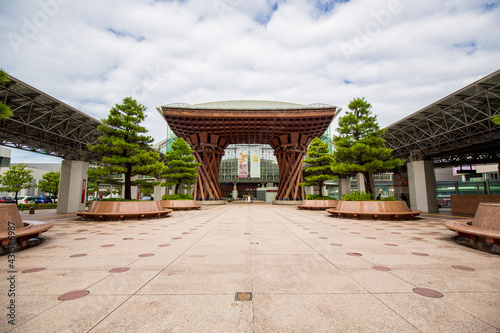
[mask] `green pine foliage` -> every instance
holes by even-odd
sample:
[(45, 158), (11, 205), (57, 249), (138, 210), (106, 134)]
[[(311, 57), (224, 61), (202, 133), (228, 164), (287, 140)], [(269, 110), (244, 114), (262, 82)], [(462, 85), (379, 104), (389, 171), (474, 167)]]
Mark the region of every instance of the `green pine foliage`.
[(123, 174), (124, 184), (124, 199), (131, 199), (131, 186), (134, 184), (131, 179), (134, 175), (159, 175), (164, 168), (164, 164), (159, 161), (160, 157), (158, 152), (150, 149), (150, 145), (153, 141), (152, 137), (144, 135), (147, 131), (140, 123), (146, 119), (144, 112), (146, 108), (130, 97), (126, 97), (121, 104), (117, 104), (111, 109), (107, 118), (101, 121), (105, 124), (99, 125), (98, 130), (102, 132), (103, 136), (99, 138), (100, 143), (95, 145), (89, 145), (90, 150), (104, 155), (102, 162), (104, 165), (102, 174), (108, 174), (119, 173)]
[(42, 192), (51, 194), (52, 195), (57, 195), (59, 190), (60, 172), (61, 171), (56, 171), (58, 172), (51, 172), (45, 173), (39, 181), (37, 186)]
[(87, 172), (88, 177), (88, 181), (87, 188), (88, 193), (95, 193), (95, 196), (98, 197), (99, 191), (102, 185), (108, 188), (108, 196), (110, 192), (111, 193), (116, 194), (121, 191), (122, 183), (119, 179), (121, 178), (121, 174), (114, 173), (110, 174), (105, 168), (101, 167), (91, 167)]
[(372, 195), (372, 185), (369, 175), (376, 172), (395, 169), (394, 168), (404, 164), (404, 160), (392, 158), (390, 156), (392, 149), (385, 147), (385, 141), (382, 137), (385, 131), (384, 129), (380, 129), (377, 121), (377, 117), (371, 113), (371, 104), (367, 102), (364, 98), (354, 98), (348, 106), (351, 111), (347, 111), (345, 116), (339, 118), (338, 128), (337, 129), (338, 135), (334, 136), (333, 141), (334, 151), (333, 156), (335, 160), (331, 167), (333, 172), (337, 174), (348, 175), (352, 175), (358, 173), (364, 174), (366, 191)]
[(139, 186), (140, 187), (141, 195), (144, 196), (154, 196), (154, 192), (155, 186), (160, 185), (160, 182), (153, 181), (149, 181), (145, 179), (139, 179), (135, 181), (135, 185)]
[(497, 114), (493, 116), (492, 119), (493, 123), (500, 126), (500, 114)]
[(33, 187), (32, 182), (33, 179), (32, 172), (27, 165), (20, 164), (18, 165), (11, 165), (7, 171), (0, 177), (0, 191), (11, 192), (15, 192), (15, 199), (17, 205), (17, 200), (18, 194), (21, 190)]
[(178, 138), (172, 143), (171, 150), (166, 153), (167, 168), (165, 173), (161, 177), (167, 180), (161, 186), (171, 186), (175, 185), (175, 194), (179, 194), (179, 190), (182, 184), (186, 190), (192, 187), (189, 186), (197, 182), (197, 170), (200, 165), (200, 163), (195, 162), (194, 152), (183, 138)]
[(307, 155), (304, 161), (306, 168), (304, 172), (305, 174), (305, 182), (298, 184), (301, 186), (319, 186), (319, 196), (323, 198), (323, 187), (324, 181), (328, 180), (337, 179), (331, 168), (331, 164), (335, 161), (329, 152), (328, 145), (318, 138), (314, 138), (308, 148)]
[[(8, 105), (1, 103), (0, 104), (0, 119), (5, 118), (11, 117), (13, 114), (11, 109)], [(7, 85), (10, 81), (10, 80), (7, 73), (1, 68), (0, 69), (0, 84), (5, 85)]]

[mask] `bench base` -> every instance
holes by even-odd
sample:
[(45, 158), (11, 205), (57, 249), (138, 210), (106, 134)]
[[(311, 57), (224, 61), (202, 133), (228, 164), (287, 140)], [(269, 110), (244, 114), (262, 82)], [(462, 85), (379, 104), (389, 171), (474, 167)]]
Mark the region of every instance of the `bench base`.
[(484, 229), (470, 225), (471, 221), (467, 222), (459, 221), (448, 221), (443, 224), (450, 230), (455, 232), (457, 236), (453, 237), (457, 243), (469, 246), (474, 248), (492, 253), (500, 254), (500, 231)]
[(28, 222), (30, 223), (24, 222), (24, 228), (15, 228), (15, 238), (9, 238), (8, 232), (1, 232), (0, 234), (1, 250), (0, 255), (4, 255), (12, 252), (16, 252), (39, 244), (43, 242), (43, 239), (40, 238), (41, 234), (49, 229), (53, 226), (50, 222), (32, 221)]
[(94, 212), (80, 211), (74, 212), (79, 216), (85, 219), (91, 220), (106, 221), (116, 220), (135, 219), (140, 220), (146, 218), (146, 219), (153, 218), (160, 218), (165, 217), (173, 211), (167, 208), (166, 210), (153, 212), (127, 213), (112, 213)]
[(335, 217), (340, 218), (347, 218), (351, 219), (354, 218), (359, 219), (378, 220), (376, 219), (383, 220), (406, 220), (411, 219), (417, 216), (422, 212), (416, 211), (411, 210), (406, 212), (364, 212), (346, 211), (342, 211), (331, 209), (326, 209), (327, 212)]
[(331, 209), (334, 207), (330, 207), (324, 206), (325, 207), (317, 206), (311, 206), (297, 205), (297, 208), (303, 210), (322, 210)]

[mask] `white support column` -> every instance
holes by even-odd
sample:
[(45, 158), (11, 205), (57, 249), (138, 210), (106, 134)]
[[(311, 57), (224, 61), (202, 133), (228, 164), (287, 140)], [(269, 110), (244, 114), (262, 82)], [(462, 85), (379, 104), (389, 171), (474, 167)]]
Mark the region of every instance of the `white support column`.
[(339, 177), (338, 182), (339, 194), (339, 198), (337, 199), (341, 200), (343, 195), (346, 194), (351, 193), (351, 181), (350, 177)]
[(238, 184), (234, 183), (232, 194), (233, 200), (237, 200), (238, 198), (238, 194), (237, 185)]
[(59, 190), (57, 210), (58, 213), (73, 213), (78, 210), (83, 210), (85, 209), (87, 182), (87, 171), (89, 167), (89, 162), (69, 160), (63, 160), (61, 167), (60, 185)]
[(417, 210), (429, 213), (433, 213), (438, 212), (436, 182), (433, 161), (429, 160), (425, 160), (423, 161), (413, 161), (407, 163), (408, 169), (408, 182), (411, 208)]
[(306, 196), (308, 195), (312, 195), (316, 193), (314, 191), (315, 187), (313, 186), (306, 186), (304, 187)]
[[(161, 200), (162, 196), (162, 189), (163, 187), (159, 184), (154, 187), (154, 192), (153, 194), (154, 200)], [(161, 179), (157, 179), (154, 181), (161, 182)]]
[[(140, 192), (140, 188), (141, 187), (132, 185), (131, 188), (131, 199), (140, 199), (141, 195)], [(131, 178), (131, 181), (142, 179), (142, 176), (140, 175), (136, 175)], [(124, 194), (122, 191), (122, 198), (124, 198)]]

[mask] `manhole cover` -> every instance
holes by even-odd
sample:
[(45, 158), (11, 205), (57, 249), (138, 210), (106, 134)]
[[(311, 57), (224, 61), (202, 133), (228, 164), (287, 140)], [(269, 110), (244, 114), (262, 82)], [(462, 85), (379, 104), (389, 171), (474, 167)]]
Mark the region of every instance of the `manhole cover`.
[(235, 300), (238, 301), (251, 301), (252, 299), (252, 293), (250, 292), (236, 292), (235, 296)]

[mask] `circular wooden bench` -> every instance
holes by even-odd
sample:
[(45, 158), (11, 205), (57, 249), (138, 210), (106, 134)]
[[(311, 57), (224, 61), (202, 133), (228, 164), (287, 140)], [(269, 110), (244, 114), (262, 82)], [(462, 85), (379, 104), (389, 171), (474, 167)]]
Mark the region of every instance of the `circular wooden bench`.
[(447, 228), (455, 232), (459, 236), (466, 237), (469, 241), (469, 245), (475, 246), (483, 249), (491, 247), (491, 243), (498, 247), (492, 251), (495, 252), (500, 252), (500, 225), (500, 204), (488, 203), (480, 203), (473, 220), (469, 221), (465, 220), (459, 221), (448, 221), (444, 223)]
[(88, 211), (79, 211), (75, 212), (77, 215), (86, 219), (95, 220), (114, 220), (137, 219), (139, 220), (145, 218), (159, 218), (167, 216), (172, 210), (162, 208), (159, 201), (95, 201), (90, 204)]
[(403, 201), (339, 201), (335, 209), (327, 209), (328, 213), (336, 217), (365, 219), (382, 219), (399, 220), (410, 219), (420, 214), (422, 211), (414, 210), (410, 210)]
[(317, 210), (335, 209), (337, 207), (338, 201), (339, 200), (304, 200), (302, 204), (297, 206), (298, 209)]
[(22, 249), (32, 245), (31, 239), (38, 238), (42, 235), (41, 234), (49, 229), (53, 226), (51, 223), (37, 221), (23, 222), (15, 204), (0, 204), (0, 229), (1, 253), (3, 254)]
[(160, 201), (161, 207), (164, 209), (181, 210), (191, 210), (200, 209), (202, 205), (197, 205), (195, 201), (193, 200), (162, 200)]

